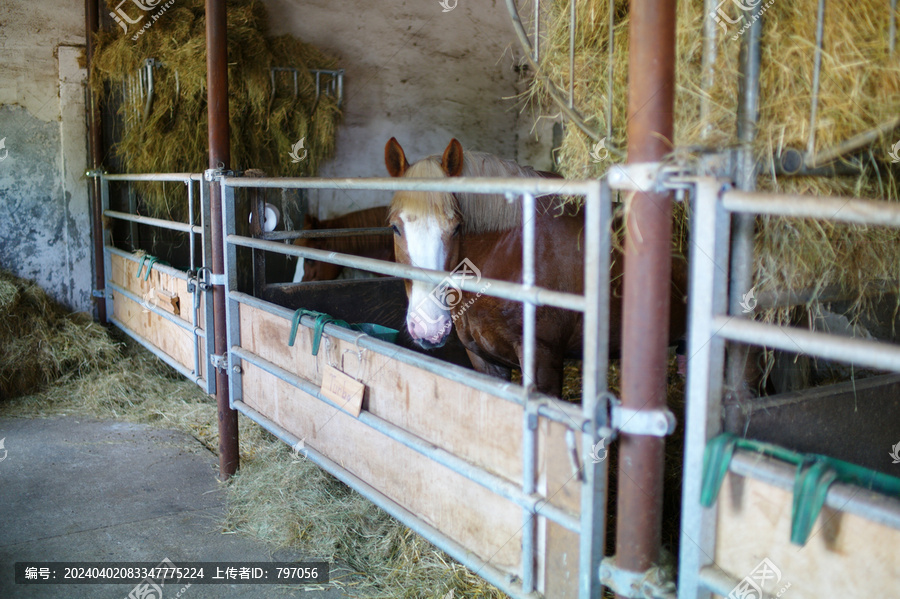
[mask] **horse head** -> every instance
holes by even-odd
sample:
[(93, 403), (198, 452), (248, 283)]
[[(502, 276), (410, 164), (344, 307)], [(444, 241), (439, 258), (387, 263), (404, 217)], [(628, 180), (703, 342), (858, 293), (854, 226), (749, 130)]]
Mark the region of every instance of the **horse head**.
[[(442, 192), (421, 192), (399, 191), (394, 195), (390, 208), (389, 221), (394, 234), (394, 248), (397, 262), (431, 270), (448, 270), (458, 261), (459, 239), (462, 223), (458, 200), (453, 194)], [(453, 325), (451, 310), (462, 297), (451, 277), (431, 282), (405, 281), (409, 304), (406, 321), (409, 333), (415, 342), (426, 349), (441, 347), (446, 342)], [(459, 176), (463, 170), (463, 149), (456, 139), (452, 139), (441, 157), (428, 157), (410, 166), (402, 148), (395, 138), (391, 138), (385, 146), (385, 161), (388, 172), (393, 177), (434, 178)]]

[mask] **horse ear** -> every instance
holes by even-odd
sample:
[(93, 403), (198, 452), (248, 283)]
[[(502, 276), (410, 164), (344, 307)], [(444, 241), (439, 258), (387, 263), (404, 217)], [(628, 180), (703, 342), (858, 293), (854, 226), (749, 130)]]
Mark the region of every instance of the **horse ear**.
[(409, 167), (405, 154), (402, 148), (396, 138), (392, 137), (387, 143), (385, 147), (385, 163), (389, 174), (393, 177), (401, 177)]
[(445, 173), (450, 177), (455, 177), (461, 175), (463, 168), (463, 150), (459, 141), (454, 138), (450, 142), (444, 152), (442, 159), (441, 165)]

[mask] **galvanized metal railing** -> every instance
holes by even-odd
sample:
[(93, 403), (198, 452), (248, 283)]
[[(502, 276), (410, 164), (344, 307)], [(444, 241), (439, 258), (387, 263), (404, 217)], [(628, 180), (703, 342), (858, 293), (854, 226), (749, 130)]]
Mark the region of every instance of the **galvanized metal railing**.
[[(295, 436), (242, 401), (241, 361), (246, 361), (340, 410), (314, 385), (241, 347), (239, 313), (241, 305), (251, 306), (290, 320), (294, 312), (237, 291), (236, 252), (238, 247), (275, 252), (435, 284), (451, 273), (236, 235), (236, 189), (245, 188), (376, 190), (389, 192), (401, 190), (507, 194), (509, 200), (523, 202), (523, 284), (486, 279), (475, 282), (465, 279), (458, 283), (463, 291), (480, 292), (490, 283), (484, 294), (524, 303), (523, 343), (524, 347), (523, 385), (519, 386), (468, 370), (334, 325), (324, 326), (327, 334), (523, 406), (523, 479), (520, 487), (428, 443), (373, 414), (362, 413), (358, 420), (387, 436), (522, 507), (523, 513), (522, 580), (513, 580), (410, 512), (314, 449), (307, 448), (308, 457), (498, 587), (515, 597), (536, 597), (535, 517), (539, 515), (580, 534), (579, 596), (585, 599), (599, 597), (601, 590), (597, 573), (603, 550), (607, 483), (606, 463), (584, 459), (580, 516), (549, 504), (535, 492), (537, 417), (549, 418), (583, 434), (581, 456), (588, 456), (599, 439), (599, 428), (607, 426), (606, 403), (598, 400), (606, 390), (611, 212), (609, 190), (598, 181), (566, 181), (546, 179), (459, 178), (434, 180), (385, 178), (335, 179), (303, 178), (241, 178), (217, 171), (207, 171), (207, 178), (217, 180), (222, 190), (225, 261), (226, 309), (232, 406), (290, 444), (300, 441)], [(534, 223), (535, 197), (544, 194), (576, 195), (585, 197), (585, 290), (583, 295), (564, 293), (535, 286)], [(532, 383), (535, 373), (535, 327), (537, 306), (552, 306), (584, 313), (584, 367), (581, 409), (534, 391)], [(300, 324), (311, 328), (316, 324), (313, 318), (303, 317)]]
[[(184, 330), (192, 339), (193, 368), (188, 368), (131, 328), (115, 316), (112, 293), (103, 292), (109, 321), (187, 378), (195, 382), (208, 393), (215, 393), (215, 377), (209, 376), (209, 358), (213, 353), (213, 317), (212, 298), (208, 276), (211, 259), (211, 242), (209, 232), (209, 187), (202, 174), (180, 173), (138, 174), (110, 174), (94, 170), (89, 175), (100, 179), (102, 214), (106, 218), (181, 232), (187, 234), (189, 250), (189, 271), (185, 271), (155, 262), (152, 268), (173, 278), (186, 281), (194, 299), (191, 308), (191, 323), (186, 321), (146, 301), (112, 281), (111, 256), (141, 264), (139, 255), (113, 247), (108, 229), (103, 224), (105, 288), (140, 305), (147, 310)], [(186, 187), (187, 223), (144, 216), (110, 209), (110, 182), (182, 182)], [(198, 185), (200, 193), (200, 225), (195, 224), (195, 189)], [(202, 246), (202, 265), (196, 265), (196, 247), (198, 235)], [(203, 303), (203, 323), (200, 322), (200, 307)], [(132, 244), (137, 229), (132, 228)]]
[[(777, 215), (900, 228), (900, 208), (897, 204), (853, 198), (788, 195), (735, 191), (729, 180), (709, 178), (683, 178), (680, 183), (691, 188), (695, 203), (692, 219), (692, 248), (690, 264), (689, 351), (686, 397), (686, 431), (678, 598), (683, 599), (706, 598), (710, 592), (725, 593), (739, 583), (714, 566), (716, 527), (716, 508), (702, 508), (700, 502), (704, 451), (708, 441), (722, 431), (723, 373), (726, 341), (765, 346), (827, 359), (900, 372), (900, 346), (889, 343), (844, 337), (790, 327), (760, 323), (740, 314), (728, 313), (729, 249), (732, 214)], [(842, 510), (863, 515), (879, 522), (886, 521), (881, 511), (891, 508), (893, 525), (900, 521), (895, 505), (886, 507), (866, 496), (848, 497), (844, 494), (839, 502)], [(765, 474), (755, 466), (735, 461), (730, 468), (733, 472), (765, 479)], [(828, 491), (828, 503), (844, 492), (839, 484)]]

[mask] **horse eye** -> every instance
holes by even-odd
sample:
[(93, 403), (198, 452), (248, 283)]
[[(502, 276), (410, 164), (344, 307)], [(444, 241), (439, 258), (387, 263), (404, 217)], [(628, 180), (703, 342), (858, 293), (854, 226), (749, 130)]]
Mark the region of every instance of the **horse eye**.
[(400, 236), (401, 234), (399, 229), (396, 225), (392, 224), (391, 227), (392, 230), (395, 235)]
[(460, 233), (461, 229), (461, 224), (457, 224), (453, 232), (453, 236), (457, 236)]

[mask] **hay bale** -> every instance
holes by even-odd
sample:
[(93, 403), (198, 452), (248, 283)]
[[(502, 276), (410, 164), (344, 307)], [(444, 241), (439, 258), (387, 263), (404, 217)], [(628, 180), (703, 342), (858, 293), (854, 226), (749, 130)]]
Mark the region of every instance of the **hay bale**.
[[(96, 49), (90, 81), (95, 92), (109, 105), (117, 105), (125, 126), (123, 135), (113, 150), (128, 173), (175, 172), (201, 172), (208, 167), (208, 128), (206, 82), (205, 13), (203, 0), (180, 0), (135, 40), (116, 26), (113, 31), (101, 31), (96, 38)], [(266, 7), (260, 0), (234, 0), (228, 2), (228, 63), (232, 169), (260, 168), (277, 176), (313, 176), (321, 162), (334, 154), (335, 128), (340, 115), (334, 99), (323, 94), (315, 102), (315, 81), (308, 68), (337, 69), (337, 60), (290, 36), (268, 37)], [(133, 184), (152, 215), (182, 220), (186, 214), (183, 184)], [(155, 70), (153, 108), (144, 122), (144, 105), (138, 91), (138, 70), (147, 58), (157, 58), (163, 65)], [(277, 72), (274, 99), (269, 69), (276, 66), (298, 68), (298, 98), (293, 97), (293, 78), (289, 73)], [(306, 159), (296, 164), (289, 156), (293, 144), (305, 137)], [(108, 5), (113, 9), (116, 2), (109, 0)]]
[(95, 323), (85, 314), (71, 314), (62, 306), (54, 301), (34, 282), (21, 279), (0, 269), (0, 398), (6, 399), (37, 391), (42, 387), (59, 379), (83, 374), (115, 360), (120, 356), (119, 345), (112, 340), (101, 326)]
[[(893, 138), (873, 144), (864, 160), (857, 161), (863, 172), (857, 177), (822, 178), (776, 177), (772, 164), (772, 155), (790, 147), (805, 150), (808, 140), (816, 21), (816, 0), (777, 1), (764, 12), (759, 129), (753, 149), (762, 166), (757, 188), (787, 193), (842, 195), (898, 200), (898, 170), (891, 166), (888, 154)], [(836, 0), (827, 6), (815, 146), (819, 152), (895, 117), (900, 103), (900, 61), (890, 56), (888, 44), (889, 6), (879, 0)], [(900, 252), (900, 237), (894, 231), (785, 218), (763, 217), (758, 222), (755, 283), (760, 291), (781, 288), (822, 288), (835, 283), (857, 294), (860, 307), (866, 288), (883, 279), (896, 279)], [(677, 1), (677, 61), (673, 157), (690, 161), (700, 150), (733, 148), (738, 145), (735, 122), (738, 99), (738, 58), (740, 41), (732, 39), (741, 25), (731, 25), (727, 35), (719, 29), (714, 85), (710, 91), (710, 118), (701, 121), (702, 27), (707, 16), (698, 0)], [(606, 0), (586, 0), (576, 5), (575, 105), (601, 137), (606, 134), (608, 43)], [(531, 97), (556, 112), (547, 99), (546, 79), (567, 91), (569, 82), (569, 2), (550, 3), (546, 10), (540, 67), (531, 89)], [(606, 144), (625, 148), (629, 30), (628, 1), (615, 0), (613, 134)], [(568, 126), (558, 156), (564, 175), (575, 178), (602, 176), (612, 163), (625, 160), (612, 156), (596, 164), (589, 155), (594, 142), (576, 127)], [(676, 210), (676, 231), (684, 230), (685, 211)], [(733, 2), (722, 4), (732, 20), (740, 15)]]

